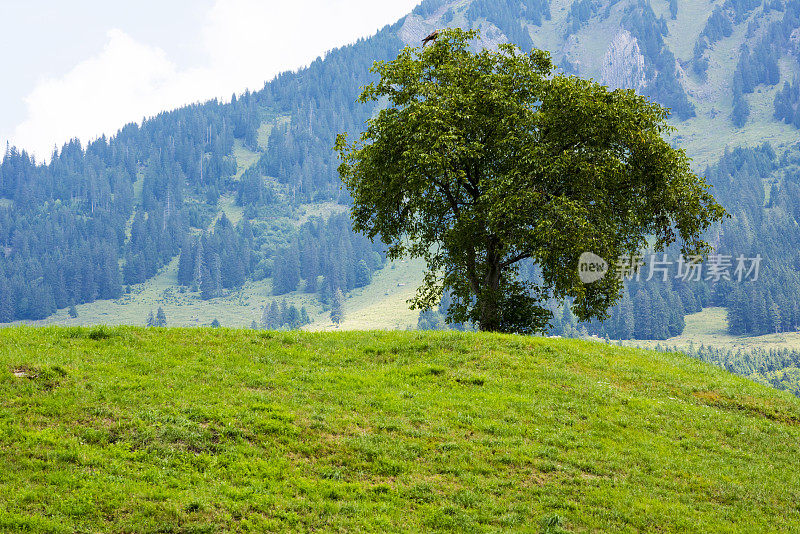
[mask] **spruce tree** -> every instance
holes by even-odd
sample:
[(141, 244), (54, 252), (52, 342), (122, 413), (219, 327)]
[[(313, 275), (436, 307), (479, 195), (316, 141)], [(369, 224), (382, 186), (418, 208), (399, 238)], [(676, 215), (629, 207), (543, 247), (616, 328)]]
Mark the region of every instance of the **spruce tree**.
[(339, 325), (343, 319), (343, 314), (344, 296), (341, 290), (337, 289), (334, 295), (332, 300), (330, 316), (333, 323)]
[(162, 307), (159, 307), (155, 318), (155, 326), (160, 327), (167, 327), (167, 322), (165, 313)]
[(620, 308), (619, 323), (617, 336), (621, 339), (634, 339), (635, 328), (634, 305), (626, 288), (623, 295), (623, 299)]

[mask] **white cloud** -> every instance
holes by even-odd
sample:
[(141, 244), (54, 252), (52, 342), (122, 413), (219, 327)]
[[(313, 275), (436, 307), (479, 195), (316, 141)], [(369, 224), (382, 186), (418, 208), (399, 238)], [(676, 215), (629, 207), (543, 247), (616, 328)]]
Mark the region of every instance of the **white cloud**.
[(129, 115), (135, 110), (137, 114), (157, 111), (164, 100), (159, 97), (159, 90), (175, 78), (175, 68), (162, 51), (136, 42), (119, 30), (109, 30), (105, 47), (97, 56), (81, 62), (61, 78), (42, 80), (25, 99), (28, 117), (16, 128), (12, 142), (41, 156), (49, 154), (54, 145), (72, 137), (86, 139), (114, 130), (126, 122), (140, 117)]
[(73, 137), (88, 141), (102, 134), (111, 135), (126, 123), (189, 103), (216, 97), (227, 98), (233, 93), (260, 88), (267, 79), (282, 71), (306, 65), (326, 51), (372, 33), (380, 27), (398, 19), (416, 4), (418, 0), (395, 0), (391, 2), (376, 2), (372, 0), (297, 0), (285, 2), (250, 0), (218, 0), (208, 12), (205, 25), (197, 32), (207, 56), (206, 64), (195, 68), (179, 68), (162, 49), (137, 41), (119, 29), (108, 30), (106, 45), (98, 54), (79, 63), (62, 77), (42, 80), (25, 99), (27, 117), (15, 128), (11, 143), (35, 153), (39, 159), (49, 156), (53, 147)]

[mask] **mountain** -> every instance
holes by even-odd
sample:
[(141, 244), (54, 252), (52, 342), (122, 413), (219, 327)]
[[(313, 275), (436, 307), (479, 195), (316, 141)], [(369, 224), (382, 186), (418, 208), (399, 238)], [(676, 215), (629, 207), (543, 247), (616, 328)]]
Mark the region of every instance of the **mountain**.
[(368, 332), (326, 334), (213, 329), (94, 328), (11, 328), (0, 331), (0, 524), (2, 532), (78, 532), (469, 531), (594, 532), (793, 532), (799, 529), (797, 458), (800, 453), (800, 400), (686, 357), (578, 341), (468, 333)]
[[(161, 306), (170, 325), (210, 324), (215, 317), (226, 325), (299, 327), (308, 319), (324, 326), (332, 296), (341, 288), (368, 327), (400, 311), (419, 274), (418, 264), (385, 265), (382, 248), (351, 232), (346, 214), (349, 198), (341, 188), (331, 147), (338, 132), (358, 133), (375, 110), (355, 102), (360, 87), (372, 80), (372, 61), (392, 59), (404, 45), (416, 46), (431, 30), (448, 25), (480, 28), (486, 47), (507, 41), (548, 50), (564, 71), (641, 92), (672, 109), (673, 143), (686, 149), (732, 216), (709, 235), (721, 255), (763, 257), (759, 279), (742, 285), (723, 280), (680, 281), (673, 265), (667, 282), (630, 282), (623, 299), (605, 323), (576, 324), (567, 303), (553, 302), (554, 322), (551, 334), (572, 335), (579, 332), (619, 339), (666, 339), (682, 333), (687, 315), (711, 306), (728, 308), (730, 333), (751, 335), (797, 331), (800, 326), (800, 266), (798, 222), (800, 215), (800, 65), (800, 4), (778, 0), (426, 0), (406, 17), (372, 37), (331, 52), (300, 71), (281, 74), (258, 91), (233, 96), (230, 102), (212, 101), (164, 113), (82, 147), (76, 140), (66, 144), (45, 166), (13, 147), (4, 155), (0, 173), (0, 321), (45, 320), (67, 323), (120, 322), (142, 323)], [(424, 324), (441, 326), (441, 314), (433, 311)], [(528, 276), (537, 277), (536, 266), (528, 265)], [(414, 325), (414, 315), (397, 325)]]

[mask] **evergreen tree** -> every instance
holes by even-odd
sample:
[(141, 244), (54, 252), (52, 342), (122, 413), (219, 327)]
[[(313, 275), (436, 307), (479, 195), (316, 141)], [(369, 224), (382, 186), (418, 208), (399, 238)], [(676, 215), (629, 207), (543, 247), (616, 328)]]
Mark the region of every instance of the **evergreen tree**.
[(159, 307), (155, 319), (154, 326), (161, 327), (167, 327), (167, 322), (165, 313), (162, 307)]
[(269, 305), (264, 307), (262, 315), (261, 324), (264, 329), (273, 330), (279, 328), (281, 321), (280, 309), (278, 305), (274, 300)]
[(419, 330), (443, 330), (447, 328), (439, 312), (434, 310), (424, 310), (419, 313), (417, 328)]
[(215, 252), (208, 256), (208, 263), (204, 266), (202, 279), (200, 288), (201, 292), (201, 297), (205, 300), (215, 298), (220, 296), (222, 292), (221, 267), (221, 262), (218, 254)]
[(371, 277), (372, 273), (365, 260), (361, 259), (358, 263), (356, 267), (355, 283), (355, 287), (359, 288), (367, 286), (371, 283)]
[(744, 126), (750, 113), (750, 109), (749, 104), (744, 96), (740, 93), (734, 93), (733, 109), (731, 119), (736, 127), (740, 128)]
[(331, 306), (330, 316), (333, 323), (339, 325), (343, 319), (344, 296), (341, 290), (337, 289), (334, 294)]
[(620, 306), (618, 329), (617, 337), (620, 339), (633, 339), (635, 331), (634, 306), (632, 301), (626, 289), (623, 295), (623, 299)]
[(273, 279), (273, 293), (276, 295), (281, 295), (292, 292), (296, 290), (300, 280), (300, 264), (299, 253), (296, 246), (293, 246), (283, 250), (277, 255)]

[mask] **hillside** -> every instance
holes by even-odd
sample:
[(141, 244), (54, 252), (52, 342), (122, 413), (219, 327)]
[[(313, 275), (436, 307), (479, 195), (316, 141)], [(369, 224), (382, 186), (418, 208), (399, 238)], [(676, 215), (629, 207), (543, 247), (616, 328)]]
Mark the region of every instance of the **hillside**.
[(456, 333), (277, 333), (218, 329), (58, 328), (0, 330), (0, 530), (66, 532), (125, 531), (215, 532), (219, 531), (312, 530), (384, 531), (446, 529), (456, 530), (730, 532), (794, 531), (800, 528), (800, 481), (795, 474), (800, 445), (800, 401), (686, 357), (577, 341)]

